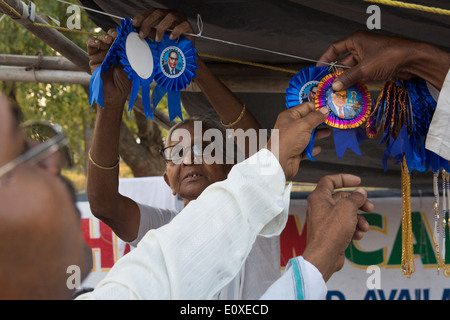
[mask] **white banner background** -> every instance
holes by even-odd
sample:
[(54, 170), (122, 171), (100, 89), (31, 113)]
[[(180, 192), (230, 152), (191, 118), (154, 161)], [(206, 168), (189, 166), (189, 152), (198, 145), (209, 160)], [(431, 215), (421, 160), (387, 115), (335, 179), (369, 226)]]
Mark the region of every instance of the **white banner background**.
[[(329, 290), (327, 299), (382, 300), (450, 299), (450, 278), (444, 277), (442, 270), (438, 275), (436, 264), (428, 263), (435, 258), (434, 247), (429, 251), (432, 241), (432, 228), (434, 224), (433, 198), (429, 197), (412, 198), (411, 203), (412, 210), (415, 214), (416, 225), (422, 227), (419, 239), (415, 239), (415, 245), (420, 244), (416, 250), (421, 250), (421, 256), (416, 251), (415, 266), (415, 272), (410, 279), (403, 275), (399, 264), (392, 264), (392, 255), (397, 236), (401, 236), (401, 198), (375, 198), (370, 200), (375, 204), (374, 216), (378, 218), (379, 226), (372, 226), (370, 231), (366, 234), (363, 240), (354, 242), (354, 248), (360, 253), (382, 251), (381, 261), (376, 264), (379, 268), (375, 268), (375, 272), (368, 273), (368, 267), (372, 265), (369, 259), (357, 258), (359, 265), (347, 259), (342, 270), (332, 276), (327, 285)], [(77, 202), (82, 214), (82, 224), (85, 236), (92, 248), (94, 260), (94, 267), (91, 273), (83, 283), (83, 287), (94, 287), (106, 274), (117, 260), (132, 249), (129, 245), (125, 243), (115, 236), (107, 226), (91, 215), (88, 202)], [(171, 194), (169, 189), (161, 177), (152, 178), (124, 179), (121, 183), (121, 192), (130, 196), (142, 202), (152, 203), (156, 206), (178, 209), (182, 208), (182, 202)], [(286, 227), (281, 236), (281, 268), (292, 256), (301, 254), (304, 247), (305, 236), (306, 200), (291, 199), (290, 216)], [(426, 263), (422, 264), (422, 258)]]

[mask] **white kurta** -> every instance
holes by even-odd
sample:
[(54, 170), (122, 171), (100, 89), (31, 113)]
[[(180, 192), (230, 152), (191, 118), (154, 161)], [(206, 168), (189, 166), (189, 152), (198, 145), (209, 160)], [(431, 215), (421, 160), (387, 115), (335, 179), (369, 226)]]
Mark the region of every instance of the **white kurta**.
[(426, 141), (426, 148), (438, 155), (450, 161), (450, 134), (448, 134), (450, 122), (450, 70), (449, 70), (441, 90), (434, 115), (433, 116), (427, 136)]
[[(268, 237), (279, 235), (284, 227), (287, 220), (290, 196), (290, 187), (285, 187), (285, 177), (281, 167), (273, 154), (265, 148), (248, 159), (233, 167), (227, 180), (210, 185), (198, 199), (189, 203), (169, 224), (147, 233), (135, 249), (119, 260), (107, 275), (92, 292), (79, 296), (78, 299), (210, 299), (235, 277), (243, 265), (258, 235)], [(302, 274), (307, 274), (307, 267), (318, 273), (312, 265), (306, 262)], [(304, 288), (314, 287), (305, 279), (300, 279)], [(294, 286), (285, 289), (294, 292), (299, 283), (294, 281)], [(290, 267), (286, 274), (299, 269)], [(322, 279), (320, 285), (325, 286)]]

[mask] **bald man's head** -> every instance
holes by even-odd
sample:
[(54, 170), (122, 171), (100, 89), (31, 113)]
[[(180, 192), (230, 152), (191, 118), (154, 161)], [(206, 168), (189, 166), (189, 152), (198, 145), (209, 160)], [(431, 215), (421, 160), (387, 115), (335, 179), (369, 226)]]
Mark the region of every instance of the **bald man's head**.
[[(80, 267), (83, 272), (79, 277), (83, 278), (90, 269), (92, 262), (89, 249), (84, 240), (81, 229), (79, 213), (75, 205), (73, 197), (61, 177), (50, 173), (38, 165), (23, 164), (4, 176), (0, 178), (0, 248), (0, 289), (0, 299), (66, 299), (71, 297), (72, 291), (67, 288), (67, 281), (68, 277), (67, 268), (73, 265)], [(18, 156), (24, 150), (24, 139), (10, 105), (4, 96), (0, 95), (0, 167), (8, 163)]]

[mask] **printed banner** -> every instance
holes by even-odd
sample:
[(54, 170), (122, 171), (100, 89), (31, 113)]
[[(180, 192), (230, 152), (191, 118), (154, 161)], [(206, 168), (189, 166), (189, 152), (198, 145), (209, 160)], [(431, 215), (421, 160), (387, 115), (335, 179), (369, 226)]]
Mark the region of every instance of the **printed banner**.
[[(375, 204), (375, 211), (364, 215), (372, 228), (361, 241), (352, 241), (346, 252), (346, 263), (340, 271), (333, 275), (327, 284), (328, 290), (327, 299), (363, 300), (433, 300), (450, 299), (450, 278), (445, 277), (442, 270), (438, 274), (436, 254), (433, 243), (432, 226), (434, 224), (433, 197), (415, 197), (411, 198), (412, 216), (412, 228), (414, 236), (415, 271), (409, 279), (401, 273), (401, 198), (375, 198), (370, 200)], [(85, 288), (93, 288), (107, 273), (116, 261), (133, 249), (114, 234), (108, 226), (94, 217), (90, 211), (88, 202), (79, 201), (78, 206), (82, 214), (82, 228), (88, 243), (92, 248), (94, 269), (82, 285)], [(280, 237), (281, 255), (280, 267), (282, 271), (291, 257), (302, 254), (306, 244), (306, 199), (291, 199), (290, 212), (287, 224)], [(168, 190), (164, 190), (164, 180), (153, 178), (152, 181), (141, 179), (126, 181), (122, 185), (122, 191), (142, 201), (145, 197), (149, 203), (153, 200), (148, 198), (149, 188), (142, 188), (142, 183), (153, 185), (150, 189), (168, 191), (164, 206), (174, 209), (181, 209), (182, 202), (173, 197)], [(162, 201), (162, 197), (159, 193), (153, 201)], [(137, 191), (146, 190), (145, 194), (136, 194)]]
[[(434, 212), (433, 208), (434, 198), (430, 197), (413, 197), (411, 201), (412, 215), (412, 228), (414, 236), (415, 270), (410, 279), (403, 275), (401, 269), (401, 256), (402, 252), (401, 241), (401, 198), (376, 198), (371, 200), (375, 205), (375, 211), (365, 215), (371, 227), (369, 231), (361, 241), (352, 241), (346, 252), (346, 261), (344, 267), (337, 273), (333, 275), (327, 284), (328, 290), (327, 299), (376, 300), (450, 300), (450, 278), (445, 277), (442, 270), (438, 274), (437, 267), (437, 260), (433, 242), (432, 226), (434, 225)], [(306, 200), (292, 200), (289, 219), (286, 227), (281, 236), (281, 266), (285, 265), (292, 256), (301, 254), (306, 244)]]

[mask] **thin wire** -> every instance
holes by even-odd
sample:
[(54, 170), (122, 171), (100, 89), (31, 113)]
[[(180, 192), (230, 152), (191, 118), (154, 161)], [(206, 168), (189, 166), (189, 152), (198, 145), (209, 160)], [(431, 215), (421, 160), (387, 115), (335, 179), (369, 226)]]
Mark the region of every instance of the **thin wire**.
[[(200, 15), (197, 15), (197, 22), (200, 33), (196, 34), (190, 33), (184, 33), (187, 35), (207, 40), (214, 41), (226, 44), (255, 50), (268, 53), (306, 61), (313, 62), (315, 63), (320, 62), (326, 65), (344, 68), (349, 68), (348, 66), (340, 65), (333, 63), (329, 63), (316, 60), (304, 57), (288, 54), (272, 50), (255, 47), (243, 44), (219, 39), (205, 36), (201, 34), (203, 30), (203, 26)], [(95, 12), (104, 15), (120, 19), (126, 19), (122, 17), (104, 12), (75, 4), (67, 1), (61, 0), (55, 0), (58, 2), (77, 6), (86, 10)], [(172, 31), (170, 28), (168, 31)]]
[(125, 18), (119, 16), (107, 13), (94, 9), (83, 6), (77, 4), (62, 0), (55, 0), (58, 2), (77, 6), (85, 10), (94, 12), (105, 15), (115, 18), (121, 19), (121, 20)]

